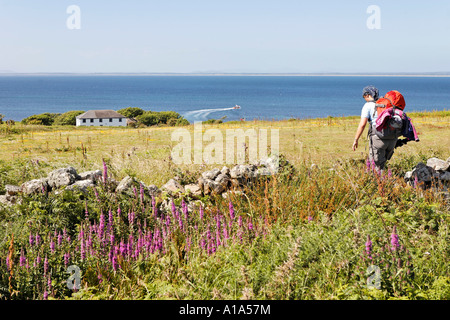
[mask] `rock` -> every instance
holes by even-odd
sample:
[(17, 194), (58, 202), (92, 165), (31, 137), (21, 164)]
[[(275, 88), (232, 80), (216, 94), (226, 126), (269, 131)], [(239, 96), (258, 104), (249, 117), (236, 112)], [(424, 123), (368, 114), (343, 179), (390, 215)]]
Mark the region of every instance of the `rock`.
[(242, 170), (243, 165), (237, 165), (231, 169), (230, 172), (230, 177), (233, 179), (241, 178), (243, 175), (243, 168)]
[(66, 187), (66, 190), (73, 190), (77, 189), (85, 193), (88, 191), (88, 188), (93, 187), (95, 186), (94, 181), (89, 179), (85, 180), (81, 180), (77, 181), (73, 184)]
[(79, 174), (80, 180), (90, 180), (95, 181), (102, 178), (102, 174), (103, 175), (101, 170), (96, 170), (94, 171), (90, 171), (84, 172)]
[(252, 178), (256, 176), (256, 172), (257, 168), (256, 165), (237, 165), (231, 169), (230, 172), (230, 176), (232, 179), (247, 178)]
[(157, 197), (162, 193), (160, 189), (155, 185), (149, 185), (147, 188), (150, 195), (150, 196)]
[(432, 168), (437, 171), (445, 171), (449, 169), (450, 165), (450, 163), (446, 161), (436, 158), (431, 158), (427, 160), (427, 166)]
[(447, 172), (441, 173), (441, 175), (439, 177), (440, 180), (445, 181), (450, 181), (450, 173), (448, 170)]
[(13, 196), (19, 194), (17, 193), (21, 192), (21, 187), (13, 185), (5, 185), (5, 187), (7, 195)]
[(446, 162), (450, 164), (450, 156), (446, 161)]
[(51, 172), (48, 177), (48, 185), (53, 188), (57, 188), (63, 186), (67, 186), (72, 184), (76, 181), (79, 180), (79, 176), (76, 171), (73, 167), (69, 167), (65, 168), (59, 169)]
[(191, 193), (195, 196), (201, 196), (202, 194), (202, 190), (199, 186), (198, 184), (187, 184), (189, 185), (185, 185), (184, 188), (186, 191)]
[(0, 195), (0, 203), (4, 205), (12, 205), (7, 198), (7, 196), (5, 195)]
[(44, 179), (36, 179), (29, 181), (26, 182), (21, 185), (21, 189), (24, 194), (29, 195), (41, 192), (49, 187), (48, 182), (47, 184), (47, 179), (43, 178)]
[(170, 192), (168, 193), (175, 193), (180, 192), (184, 193), (185, 191), (183, 187), (179, 182), (173, 179), (170, 179), (166, 184), (161, 187), (161, 190)]
[(409, 171), (405, 173), (404, 179), (407, 181), (413, 180), (412, 179), (413, 175), (413, 171)]
[(413, 171), (413, 178), (417, 177), (418, 181), (421, 182), (431, 182), (432, 178), (432, 175), (434, 170), (430, 167), (421, 162), (419, 163), (418, 163)]
[(217, 177), (216, 176), (215, 182), (222, 184), (226, 187), (227, 186), (229, 181), (230, 181), (230, 177), (229, 179), (228, 175), (220, 173)]
[(223, 193), (226, 189), (226, 187), (222, 184), (211, 180), (210, 185), (209, 183), (210, 190), (211, 188), (212, 193), (219, 194)]
[(119, 193), (125, 193), (131, 189), (133, 185), (135, 179), (129, 176), (126, 176), (121, 180), (116, 188), (116, 192)]
[(230, 169), (226, 166), (225, 166), (221, 169), (220, 173), (225, 175), (229, 175), (230, 173)]
[(271, 155), (270, 157), (264, 158), (259, 161), (259, 165), (264, 167), (267, 168), (269, 173), (273, 175), (274, 174), (278, 173), (278, 170), (280, 166), (279, 163), (279, 157), (275, 155)]
[(216, 168), (210, 171), (207, 171), (203, 173), (202, 172), (202, 177), (205, 179), (215, 180), (214, 179), (222, 172), (218, 169)]

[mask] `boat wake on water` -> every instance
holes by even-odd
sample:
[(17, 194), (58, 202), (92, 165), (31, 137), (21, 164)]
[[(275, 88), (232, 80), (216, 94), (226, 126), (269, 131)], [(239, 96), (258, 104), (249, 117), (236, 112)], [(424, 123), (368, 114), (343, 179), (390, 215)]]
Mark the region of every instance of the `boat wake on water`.
[(185, 118), (189, 121), (198, 121), (207, 120), (208, 116), (213, 113), (218, 112), (230, 111), (231, 110), (240, 109), (240, 106), (236, 105), (235, 107), (220, 108), (208, 109), (203, 109), (186, 112), (183, 116)]

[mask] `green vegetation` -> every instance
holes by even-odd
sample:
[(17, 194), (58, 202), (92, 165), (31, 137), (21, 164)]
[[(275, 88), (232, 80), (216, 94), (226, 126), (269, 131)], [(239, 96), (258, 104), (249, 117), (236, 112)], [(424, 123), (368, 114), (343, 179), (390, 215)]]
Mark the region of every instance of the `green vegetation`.
[(79, 115), (83, 114), (85, 111), (69, 111), (60, 115), (55, 118), (53, 124), (56, 125), (64, 125), (75, 126), (76, 124), (76, 117)]
[(22, 124), (29, 125), (39, 125), (50, 126), (54, 124), (55, 118), (56, 118), (61, 115), (57, 113), (42, 113), (44, 114), (33, 115), (26, 118), (22, 120)]
[(143, 109), (136, 107), (129, 107), (118, 110), (117, 112), (128, 118), (135, 118), (141, 115), (145, 112)]
[[(434, 156), (447, 159), (450, 135), (449, 116), (436, 114), (416, 115), (413, 120), (421, 136), (421, 142), (408, 144), (397, 150), (389, 165), (391, 173), (380, 176), (366, 166), (363, 140), (357, 153), (350, 150), (358, 119), (339, 118), (270, 122), (260, 121), (236, 123), (207, 124), (207, 128), (276, 128), (280, 130), (280, 151), (294, 167), (293, 171), (284, 171), (275, 177), (270, 177), (245, 190), (245, 196), (230, 193), (229, 198), (204, 196), (202, 209), (187, 195), (174, 199), (167, 212), (155, 211), (164, 199), (151, 197), (138, 189), (132, 197), (107, 192), (110, 184), (104, 182), (87, 194), (66, 191), (24, 197), (22, 203), (12, 207), (0, 207), (0, 299), (372, 299), (450, 299), (449, 201), (440, 189), (423, 190), (406, 185), (402, 176), (418, 162)], [(78, 171), (103, 168), (102, 159), (106, 160), (109, 178), (120, 179), (129, 173), (148, 184), (161, 185), (176, 174), (185, 181), (194, 181), (201, 171), (218, 165), (176, 166), (170, 159), (172, 129), (168, 127), (151, 127), (142, 129), (112, 128), (49, 128), (36, 126), (34, 132), (17, 125), (17, 133), (7, 132), (5, 124), (0, 127), (2, 148), (0, 152), (0, 194), (6, 184), (17, 184), (47, 175), (53, 169), (72, 164)], [(78, 265), (81, 271), (81, 288), (75, 292), (66, 287), (68, 265)], [(378, 266), (380, 273), (380, 289), (367, 287), (370, 265)]]

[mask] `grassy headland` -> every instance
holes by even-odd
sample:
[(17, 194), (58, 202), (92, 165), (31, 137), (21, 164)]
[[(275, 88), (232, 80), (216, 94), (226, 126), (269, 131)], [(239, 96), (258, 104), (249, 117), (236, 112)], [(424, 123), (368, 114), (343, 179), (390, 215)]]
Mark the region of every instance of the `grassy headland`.
[[(354, 117), (276, 121), (251, 121), (204, 125), (204, 129), (216, 128), (222, 131), (235, 128), (280, 129), (280, 152), (296, 169), (261, 182), (243, 195), (204, 198), (204, 207), (186, 211), (180, 198), (175, 200), (176, 210), (163, 215), (155, 211), (151, 199), (146, 196), (128, 198), (108, 193), (106, 184), (87, 196), (67, 192), (26, 197), (19, 206), (0, 208), (0, 298), (13, 299), (73, 298), (78, 299), (409, 299), (450, 299), (449, 203), (442, 192), (410, 187), (403, 181), (403, 174), (418, 162), (433, 157), (447, 159), (450, 155), (450, 111), (437, 112), (408, 113), (419, 132), (421, 142), (411, 142), (397, 150), (389, 165), (394, 174), (381, 177), (366, 168), (367, 142), (362, 138), (358, 151), (352, 152), (351, 145), (360, 118)], [(8, 184), (15, 184), (45, 176), (52, 170), (70, 165), (80, 172), (102, 168), (102, 160), (106, 160), (109, 175), (117, 180), (132, 174), (147, 184), (160, 186), (175, 175), (191, 181), (204, 169), (222, 166), (213, 164), (176, 166), (169, 156), (175, 143), (171, 141), (172, 127), (130, 128), (91, 128), (27, 126), (17, 124), (13, 127), (0, 126), (0, 191)], [(82, 290), (74, 293), (66, 287), (68, 263), (78, 265), (82, 271)], [(367, 288), (367, 269), (372, 264), (380, 267), (381, 289)], [(40, 235), (40, 243), (36, 245), (36, 234)], [(127, 245), (138, 251), (125, 250)], [(193, 125), (184, 128), (193, 132)], [(156, 199), (157, 206), (163, 199)]]

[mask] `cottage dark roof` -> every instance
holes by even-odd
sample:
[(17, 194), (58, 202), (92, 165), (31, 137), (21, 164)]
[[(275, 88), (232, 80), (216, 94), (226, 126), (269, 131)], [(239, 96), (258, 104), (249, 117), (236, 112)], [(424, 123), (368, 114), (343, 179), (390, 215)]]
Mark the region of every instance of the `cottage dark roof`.
[(98, 119), (117, 118), (126, 118), (126, 117), (113, 110), (90, 110), (86, 112), (76, 117), (76, 118), (81, 119)]

